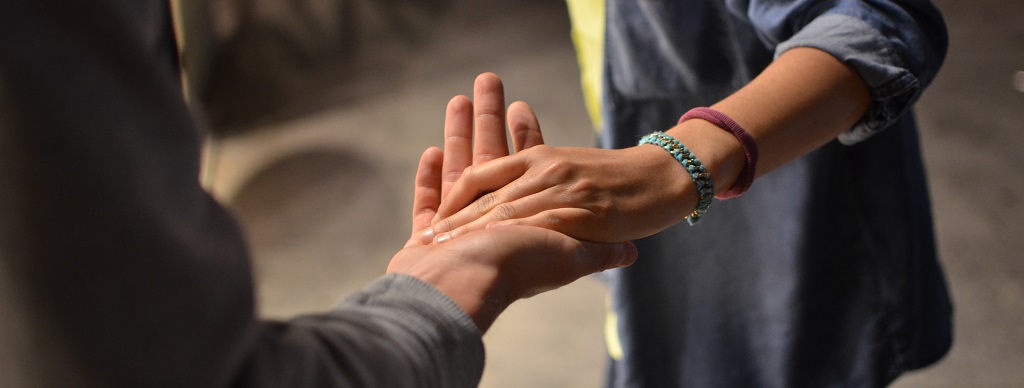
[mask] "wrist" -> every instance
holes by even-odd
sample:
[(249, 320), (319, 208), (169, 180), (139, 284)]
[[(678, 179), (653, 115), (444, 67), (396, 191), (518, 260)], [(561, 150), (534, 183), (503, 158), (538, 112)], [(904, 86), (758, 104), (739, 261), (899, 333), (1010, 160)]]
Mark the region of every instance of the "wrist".
[(723, 193), (729, 190), (736, 184), (746, 162), (746, 157), (741, 143), (729, 132), (710, 122), (700, 119), (690, 119), (678, 124), (666, 132), (688, 147), (707, 169), (718, 193)]
[(624, 150), (634, 154), (631, 165), (635, 166), (635, 175), (644, 177), (649, 187), (644, 188), (646, 193), (657, 193), (648, 197), (654, 202), (649, 206), (659, 209), (658, 216), (668, 217), (663, 220), (649, 220), (657, 224), (672, 225), (682, 221), (693, 213), (699, 202), (699, 191), (689, 172), (674, 156), (663, 147), (656, 144), (646, 144)]
[(471, 318), (481, 333), (485, 333), (504, 309), (511, 303), (506, 288), (500, 284), (497, 273), (486, 266), (477, 265), (471, 260), (458, 258), (463, 251), (439, 249), (437, 245), (424, 245), (404, 249), (396, 254), (389, 264), (386, 273), (411, 276), (431, 286), (448, 297)]

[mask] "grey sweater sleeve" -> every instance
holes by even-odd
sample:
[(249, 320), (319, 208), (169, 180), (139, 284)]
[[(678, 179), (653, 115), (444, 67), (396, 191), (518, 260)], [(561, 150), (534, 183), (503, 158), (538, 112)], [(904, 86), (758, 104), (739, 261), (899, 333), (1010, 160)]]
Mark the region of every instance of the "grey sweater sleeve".
[(389, 275), (376, 281), (360, 292), (350, 296), (336, 309), (328, 313), (303, 316), (285, 323), (260, 324), (254, 331), (254, 343), (242, 375), (244, 386), (287, 387), (351, 386), (368, 387), (473, 387), (478, 383), (483, 371), (483, 346), (474, 323), (453, 301), (432, 287), (415, 278), (402, 275)]
[(250, 263), (245, 241), (233, 218), (200, 187), (198, 179), (201, 132), (182, 99), (166, 0), (97, 1), (7, 0), (0, 2), (0, 344), (0, 386), (63, 387), (188, 387), (419, 386), (458, 387), (475, 385), (481, 375), (483, 356), (480, 335), (467, 316), (441, 293), (411, 277), (387, 276), (331, 311), (283, 322), (264, 322), (255, 317)]

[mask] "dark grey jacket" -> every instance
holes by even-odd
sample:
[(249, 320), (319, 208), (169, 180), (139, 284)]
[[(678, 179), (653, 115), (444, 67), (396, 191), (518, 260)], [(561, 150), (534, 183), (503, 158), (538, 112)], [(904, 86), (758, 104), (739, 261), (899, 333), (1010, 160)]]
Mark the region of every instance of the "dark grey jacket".
[(483, 371), (483, 349), (479, 332), (468, 317), (446, 296), (415, 278), (398, 276), (382, 278), (332, 311), (281, 322), (260, 321), (254, 314), (251, 272), (246, 245), (233, 218), (197, 184), (201, 132), (183, 102), (166, 0), (92, 1), (5, 0), (0, 3), (0, 387), (257, 387), (388, 386), (445, 387), (476, 386)]

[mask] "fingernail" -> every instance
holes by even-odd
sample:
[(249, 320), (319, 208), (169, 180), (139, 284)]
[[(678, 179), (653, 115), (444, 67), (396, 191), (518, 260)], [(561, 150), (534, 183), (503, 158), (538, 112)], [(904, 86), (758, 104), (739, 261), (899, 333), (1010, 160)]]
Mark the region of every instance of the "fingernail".
[(617, 267), (624, 267), (632, 265), (636, 260), (638, 256), (638, 253), (635, 245), (630, 242), (620, 243), (617, 249), (618, 252), (621, 256)]
[(422, 242), (428, 244), (432, 242), (434, 238), (434, 232), (433, 228), (428, 228), (422, 232), (420, 237)]
[(449, 233), (443, 233), (439, 235), (438, 234), (436, 241), (436, 243), (442, 243), (447, 241), (451, 239), (451, 234)]

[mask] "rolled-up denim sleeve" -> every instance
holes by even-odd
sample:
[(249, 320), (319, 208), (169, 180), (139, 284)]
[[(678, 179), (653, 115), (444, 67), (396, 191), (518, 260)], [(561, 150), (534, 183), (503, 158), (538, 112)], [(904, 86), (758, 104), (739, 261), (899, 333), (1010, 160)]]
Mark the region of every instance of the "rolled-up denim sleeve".
[(730, 1), (730, 8), (750, 21), (762, 41), (778, 56), (790, 49), (798, 47), (811, 47), (825, 51), (855, 69), (870, 88), (872, 103), (867, 113), (854, 127), (840, 135), (839, 140), (845, 144), (855, 144), (888, 127), (911, 109), (923, 90), (935, 77), (945, 57), (948, 41), (946, 28), (940, 12), (928, 1), (911, 1), (855, 0), (821, 1), (750, 0), (746, 1)]

